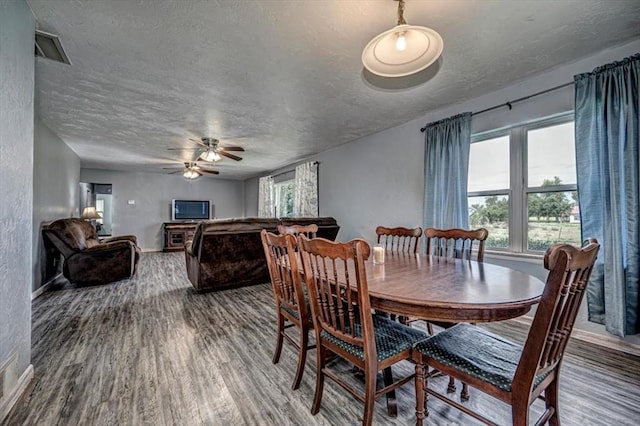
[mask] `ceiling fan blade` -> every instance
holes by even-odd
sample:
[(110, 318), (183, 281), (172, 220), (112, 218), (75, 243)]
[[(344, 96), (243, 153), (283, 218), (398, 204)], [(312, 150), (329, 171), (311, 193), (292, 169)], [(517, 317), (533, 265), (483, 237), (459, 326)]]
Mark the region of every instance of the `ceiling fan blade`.
[(243, 160), (242, 159), (242, 158), (224, 151), (221, 150), (217, 152), (221, 155), (237, 161)]
[(169, 174), (174, 174), (183, 173), (183, 170), (179, 170), (177, 171), (166, 173)]
[(216, 175), (219, 174), (219, 171), (214, 170), (210, 170), (202, 169), (202, 168), (198, 170), (199, 173), (203, 173), (212, 174)]
[(226, 146), (220, 148), (219, 151), (240, 151), (244, 152), (245, 150), (244, 148), (237, 146)]
[(167, 148), (167, 150), (185, 151), (196, 151), (202, 149), (200, 148)]
[(197, 143), (200, 145), (205, 146), (203, 147), (208, 147), (208, 145), (204, 143), (200, 140), (196, 140), (196, 139), (189, 138), (189, 140)]

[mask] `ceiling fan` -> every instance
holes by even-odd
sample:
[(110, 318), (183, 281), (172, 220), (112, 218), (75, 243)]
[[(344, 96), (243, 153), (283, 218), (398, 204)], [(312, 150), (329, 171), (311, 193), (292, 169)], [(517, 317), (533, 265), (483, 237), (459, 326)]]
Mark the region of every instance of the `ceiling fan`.
[(169, 150), (199, 151), (198, 158), (204, 161), (213, 162), (219, 161), (224, 156), (239, 162), (242, 158), (236, 155), (230, 153), (230, 151), (243, 152), (244, 148), (237, 146), (220, 146), (220, 141), (214, 138), (204, 137), (200, 141), (193, 139), (188, 139), (197, 143), (200, 147), (190, 148), (169, 148)]
[[(186, 179), (190, 181), (198, 178), (204, 174), (211, 174), (215, 175), (219, 174), (219, 171), (208, 169), (203, 168), (199, 166), (196, 162), (184, 162), (184, 168), (168, 173), (169, 174), (176, 174), (181, 173)], [(175, 168), (162, 168), (168, 170), (172, 170)]]

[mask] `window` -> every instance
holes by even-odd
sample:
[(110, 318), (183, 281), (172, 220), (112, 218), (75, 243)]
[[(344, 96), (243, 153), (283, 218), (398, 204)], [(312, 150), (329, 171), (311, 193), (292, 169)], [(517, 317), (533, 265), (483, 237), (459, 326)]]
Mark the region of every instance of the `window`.
[(293, 179), (284, 181), (274, 184), (275, 195), (276, 217), (293, 217), (294, 201), (294, 191), (295, 185)]
[(483, 227), (489, 229), (489, 237), (486, 244), (487, 248), (517, 252), (541, 252), (554, 242), (580, 243), (580, 222), (576, 178), (574, 131), (572, 114), (473, 136), (470, 154), (468, 184), (469, 218), (472, 228)]

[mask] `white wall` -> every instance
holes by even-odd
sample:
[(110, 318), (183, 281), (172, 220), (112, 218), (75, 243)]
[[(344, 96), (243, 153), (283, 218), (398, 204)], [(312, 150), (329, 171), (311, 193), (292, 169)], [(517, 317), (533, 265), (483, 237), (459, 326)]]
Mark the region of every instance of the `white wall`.
[(78, 216), (78, 185), (80, 173), (80, 159), (63, 141), (36, 117), (35, 122), (34, 145), (33, 198), (33, 291), (45, 284), (45, 269), (46, 263), (44, 247), (41, 231), (43, 225), (57, 219)]
[(0, 1), (0, 224), (1, 228), (0, 249), (0, 367), (5, 367), (3, 396), (0, 400), (0, 424), (20, 392), (34, 373), (30, 363), (31, 349), (31, 309), (30, 300), (32, 284), (32, 216), (34, 112), (34, 36), (35, 22), (28, 5), (23, 1)]
[[(170, 207), (171, 199), (199, 199), (210, 200), (214, 206), (211, 214), (218, 218), (244, 216), (244, 189), (242, 181), (218, 179), (204, 176), (190, 183), (180, 175), (169, 175), (157, 173), (141, 173), (88, 169), (81, 169), (80, 181), (90, 183), (112, 184), (113, 204), (112, 235), (133, 234), (137, 236), (139, 246), (145, 251), (157, 251), (163, 248), (162, 224), (171, 220)], [(134, 200), (135, 204), (129, 205), (127, 200)]]

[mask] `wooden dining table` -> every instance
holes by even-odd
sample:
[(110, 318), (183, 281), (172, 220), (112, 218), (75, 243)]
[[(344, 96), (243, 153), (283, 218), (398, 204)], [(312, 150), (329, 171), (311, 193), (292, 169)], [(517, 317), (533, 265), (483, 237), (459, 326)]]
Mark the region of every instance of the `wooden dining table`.
[(463, 322), (485, 322), (506, 320), (524, 315), (540, 300), (545, 284), (537, 278), (516, 270), (492, 264), (473, 261), (417, 254), (395, 254), (387, 253), (384, 264), (374, 264), (371, 259), (366, 262), (367, 277), (371, 306), (378, 311), (432, 321)]
[[(418, 254), (386, 253), (384, 264), (374, 264), (372, 255), (365, 263), (371, 307), (379, 312), (432, 321), (459, 322), (485, 322), (506, 320), (524, 315), (540, 300), (545, 284), (533, 276), (516, 270), (492, 264), (468, 260)], [(387, 408), (390, 416), (397, 415), (395, 391), (387, 393)], [(384, 374), (384, 381), (387, 386), (393, 381), (389, 374)]]

